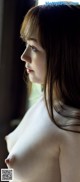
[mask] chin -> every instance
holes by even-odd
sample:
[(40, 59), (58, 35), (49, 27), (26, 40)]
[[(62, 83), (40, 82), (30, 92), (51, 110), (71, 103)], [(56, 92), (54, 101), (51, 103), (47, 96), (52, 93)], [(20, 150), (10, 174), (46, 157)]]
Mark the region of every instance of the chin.
[(29, 78), (29, 79), (32, 83), (43, 84), (43, 83), (40, 79), (34, 78)]

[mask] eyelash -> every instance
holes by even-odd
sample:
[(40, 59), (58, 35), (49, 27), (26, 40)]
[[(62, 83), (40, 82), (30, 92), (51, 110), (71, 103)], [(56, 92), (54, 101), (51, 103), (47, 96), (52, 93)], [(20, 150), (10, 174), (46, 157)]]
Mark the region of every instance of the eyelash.
[(30, 47), (33, 52), (38, 52), (37, 48), (34, 46), (33, 46), (26, 44), (26, 47)]
[(38, 52), (37, 48), (33, 46), (30, 45), (29, 47), (31, 48), (33, 52)]

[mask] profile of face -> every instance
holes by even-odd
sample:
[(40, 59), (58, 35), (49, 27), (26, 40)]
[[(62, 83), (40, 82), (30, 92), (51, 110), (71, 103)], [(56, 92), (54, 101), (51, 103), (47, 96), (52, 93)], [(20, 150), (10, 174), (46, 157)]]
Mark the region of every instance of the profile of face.
[(32, 82), (43, 84), (44, 84), (44, 82), (46, 74), (46, 53), (45, 51), (40, 44), (37, 33), (36, 31), (35, 35), (33, 35), (28, 39), (25, 40), (26, 46), (26, 47), (22, 55), (21, 56), (21, 60), (25, 62), (25, 67), (27, 72), (29, 76), (29, 80)]

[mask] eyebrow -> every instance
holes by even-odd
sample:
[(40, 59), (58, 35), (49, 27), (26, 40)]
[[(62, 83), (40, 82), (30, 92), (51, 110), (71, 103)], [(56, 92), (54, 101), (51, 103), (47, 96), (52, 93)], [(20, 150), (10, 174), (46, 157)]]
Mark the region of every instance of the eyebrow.
[(37, 39), (32, 37), (28, 38), (27, 37), (27, 41), (30, 41), (31, 40), (35, 42), (35, 44), (36, 42), (38, 46), (41, 47)]
[(29, 38), (26, 40), (31, 40), (37, 42), (38, 42), (37, 39), (33, 38)]

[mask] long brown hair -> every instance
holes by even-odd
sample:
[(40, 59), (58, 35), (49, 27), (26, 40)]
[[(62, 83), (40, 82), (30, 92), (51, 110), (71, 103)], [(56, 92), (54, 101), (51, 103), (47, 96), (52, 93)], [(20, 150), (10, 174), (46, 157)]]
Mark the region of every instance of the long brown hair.
[[(25, 40), (26, 37), (30, 37), (37, 30), (38, 30), (39, 38), (39, 40), (42, 46), (45, 50), (46, 51), (47, 65), (47, 69), (44, 87), (44, 93), (46, 105), (50, 116), (52, 120), (53, 121), (54, 121), (53, 110), (54, 103), (53, 92), (54, 86), (56, 89), (56, 93), (57, 99), (61, 100), (64, 104), (80, 109), (80, 7), (78, 4), (65, 2), (61, 3), (59, 2), (57, 3), (52, 3), (48, 5), (46, 5), (36, 6), (29, 10), (29, 11), (25, 17), (22, 25), (20, 33), (21, 33), (21, 37)], [(48, 98), (47, 100), (46, 96), (47, 94)], [(48, 94), (47, 92), (46, 94), (47, 90), (48, 88)]]

